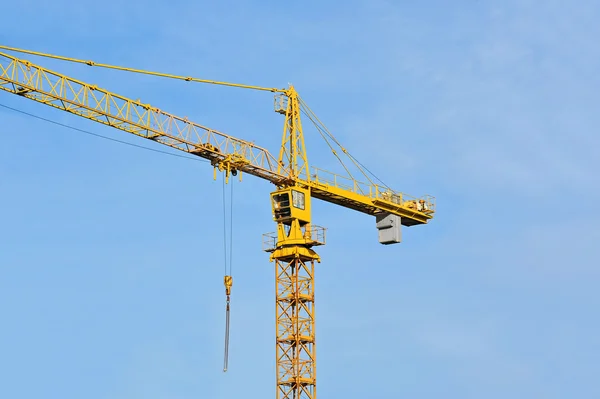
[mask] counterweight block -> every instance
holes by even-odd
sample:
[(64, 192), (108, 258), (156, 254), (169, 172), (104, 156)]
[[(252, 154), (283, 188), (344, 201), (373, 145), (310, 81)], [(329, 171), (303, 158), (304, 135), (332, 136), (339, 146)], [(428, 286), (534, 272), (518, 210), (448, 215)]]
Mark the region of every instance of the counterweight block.
[(381, 213), (376, 215), (376, 226), (378, 230), (379, 242), (385, 245), (393, 244), (401, 242), (401, 218), (400, 216), (387, 213)]

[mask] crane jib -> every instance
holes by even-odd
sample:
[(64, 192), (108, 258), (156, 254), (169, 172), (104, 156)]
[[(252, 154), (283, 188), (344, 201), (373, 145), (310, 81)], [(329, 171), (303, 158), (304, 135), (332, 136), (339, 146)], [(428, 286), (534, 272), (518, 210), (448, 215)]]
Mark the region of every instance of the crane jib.
[(435, 206), (434, 197), (413, 198), (373, 184), (365, 184), (352, 180), (350, 184), (340, 183), (344, 177), (333, 174), (325, 174), (315, 168), (311, 168), (311, 174), (292, 178), (290, 170), (282, 167), (278, 159), (267, 150), (252, 143), (217, 131), (143, 103), (108, 91), (36, 65), (30, 62), (0, 52), (0, 89), (10, 92), (100, 123), (209, 160), (213, 166), (240, 171), (269, 181), (278, 187), (299, 185), (309, 187), (311, 195), (318, 199), (371, 215), (385, 212), (400, 216), (403, 224), (408, 226), (425, 223), (434, 216)]

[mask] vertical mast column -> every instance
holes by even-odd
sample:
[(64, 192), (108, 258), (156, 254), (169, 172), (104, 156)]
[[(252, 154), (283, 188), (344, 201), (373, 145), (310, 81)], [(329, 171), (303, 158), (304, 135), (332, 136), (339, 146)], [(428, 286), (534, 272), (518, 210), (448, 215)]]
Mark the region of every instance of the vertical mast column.
[(320, 262), (320, 258), (312, 247), (325, 244), (325, 229), (310, 224), (310, 189), (294, 186), (271, 193), (273, 216), (277, 224), (278, 232), (265, 235), (265, 250), (272, 253), (270, 259), (275, 262), (276, 284), (276, 356), (277, 378), (277, 399), (316, 399), (316, 368), (314, 282), (315, 262)]
[(272, 256), (275, 262), (276, 278), (276, 351), (277, 373), (277, 399), (316, 399), (316, 357), (315, 334), (314, 279), (314, 265), (319, 256), (308, 248), (300, 246), (293, 246), (277, 249)]

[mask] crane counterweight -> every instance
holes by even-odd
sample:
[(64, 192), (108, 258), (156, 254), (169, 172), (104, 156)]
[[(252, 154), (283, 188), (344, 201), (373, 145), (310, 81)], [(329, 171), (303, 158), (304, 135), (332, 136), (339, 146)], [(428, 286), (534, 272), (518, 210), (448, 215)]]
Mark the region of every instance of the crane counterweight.
[(401, 217), (399, 216), (387, 213), (381, 213), (376, 215), (376, 226), (378, 230), (379, 234), (379, 243), (386, 245), (393, 244), (401, 242)]

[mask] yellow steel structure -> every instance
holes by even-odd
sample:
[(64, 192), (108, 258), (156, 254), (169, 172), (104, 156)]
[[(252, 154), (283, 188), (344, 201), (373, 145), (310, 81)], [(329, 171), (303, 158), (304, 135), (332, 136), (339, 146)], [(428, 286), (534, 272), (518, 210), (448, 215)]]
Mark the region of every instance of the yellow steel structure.
[[(286, 116), (279, 156), (275, 157), (264, 148), (166, 112), (152, 105), (128, 98), (50, 70), (23, 59), (0, 52), (0, 89), (174, 148), (209, 160), (215, 169), (225, 172), (226, 179), (232, 174), (246, 173), (271, 181), (277, 188), (271, 195), (274, 221), (277, 225), (277, 232), (263, 236), (263, 249), (271, 253), (270, 260), (275, 263), (276, 286), (276, 341), (277, 399), (316, 399), (316, 365), (314, 283), (315, 262), (321, 262), (313, 247), (325, 244), (325, 229), (311, 224), (311, 197), (377, 217), (378, 229), (381, 219), (391, 215), (403, 225), (408, 226), (428, 223), (435, 213), (434, 197), (413, 198), (372, 182), (362, 183), (350, 176), (344, 176), (309, 167), (301, 122), (301, 111), (307, 111), (293, 85), (285, 89), (270, 88), (215, 81), (121, 67), (3, 46), (0, 49), (9, 50), (95, 66), (182, 80), (275, 92), (275, 111)], [(226, 276), (224, 281), (228, 298), (232, 284), (231, 276)], [(313, 122), (316, 117), (309, 109), (307, 113)], [(395, 224), (384, 220), (385, 228)]]

